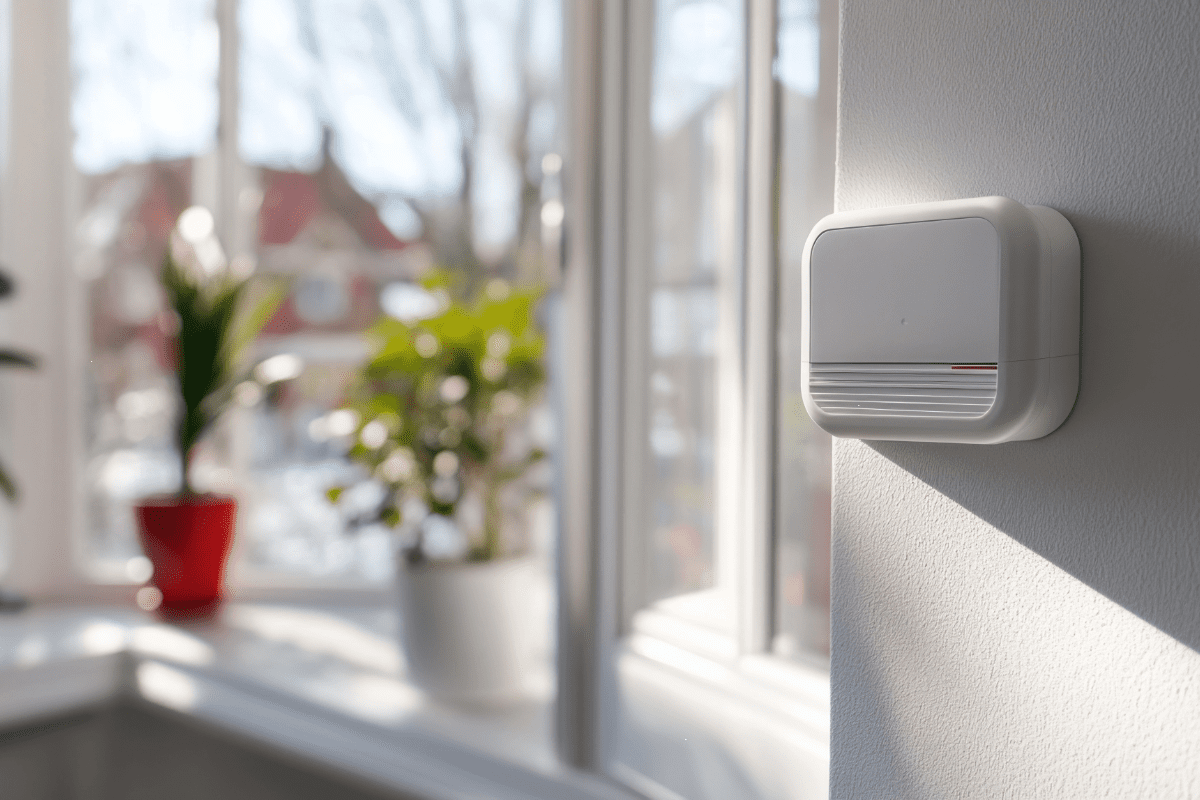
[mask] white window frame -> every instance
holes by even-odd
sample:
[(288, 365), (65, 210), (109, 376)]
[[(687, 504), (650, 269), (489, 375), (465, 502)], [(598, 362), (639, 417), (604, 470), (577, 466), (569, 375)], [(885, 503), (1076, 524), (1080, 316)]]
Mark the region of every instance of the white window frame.
[[(612, 750), (622, 722), (621, 675), (640, 671), (688, 691), (717, 696), (783, 730), (828, 766), (829, 678), (827, 667), (782, 659), (769, 653), (774, 613), (774, 537), (777, 298), (776, 194), (777, 96), (773, 75), (777, 6), (773, 0), (747, 0), (743, 158), (745, 201), (742, 219), (743, 284), (734, 310), (740, 329), (721, 369), (738, 376), (736, 396), (723, 398), (719, 435), (731, 467), (718, 480), (718, 558), (727, 559), (719, 584), (733, 582), (734, 630), (728, 634), (688, 619), (686, 605), (697, 598), (675, 598), (626, 616), (638, 556), (627, 543), (644, 532), (645, 520), (637, 497), (644, 428), (638, 415), (645, 393), (637, 346), (646, 341), (643, 280), (648, 218), (644, 193), (632, 190), (646, 170), (636, 138), (645, 129), (652, 61), (653, 3), (613, 1), (575, 4), (570, 25), (576, 39), (568, 68), (571, 162), (576, 167), (570, 192), (566, 304), (574, 310), (573, 350), (565, 366), (572, 402), (565, 408), (568, 462), (560, 554), (561, 570), (559, 741), (562, 758), (577, 766), (595, 770), (651, 796), (671, 796), (653, 779), (621, 764)], [(824, 774), (813, 774), (811, 782), (823, 792)]]
[(11, 85), (6, 135), (8, 146), (0, 205), (0, 257), (18, 281), (7, 334), (14, 343), (37, 354), (41, 363), (36, 372), (10, 380), (12, 446), (7, 455), (23, 494), (14, 511), (5, 584), (36, 599), (131, 599), (133, 588), (94, 586), (82, 570), (77, 532), (83, 515), (82, 448), (84, 429), (82, 379), (86, 363), (86, 296), (82, 282), (75, 278), (72, 261), (73, 225), (77, 189), (71, 157), (69, 27), (69, 9), (67, 1), (10, 0)]

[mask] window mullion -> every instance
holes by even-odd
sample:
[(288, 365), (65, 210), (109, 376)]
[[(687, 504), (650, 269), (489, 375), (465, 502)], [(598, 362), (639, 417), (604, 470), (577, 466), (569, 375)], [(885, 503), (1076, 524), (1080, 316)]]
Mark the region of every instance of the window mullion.
[(556, 738), (559, 755), (573, 767), (600, 772), (609, 757), (605, 745), (619, 721), (611, 671), (618, 645), (621, 609), (625, 606), (620, 562), (622, 525), (624, 400), (623, 329), (623, 273), (630, 250), (625, 240), (627, 17), (624, 3), (610, 2), (567, 4), (565, 23), (567, 63), (568, 259), (564, 277), (564, 350), (562, 358), (564, 418), (564, 495), (558, 556), (559, 570), (558, 686)]
[(23, 76), (11, 84), (8, 155), (4, 178), (3, 227), (3, 264), (16, 280), (17, 293), (8, 305), (9, 340), (39, 356), (38, 372), (11, 381), (12, 445), (4, 455), (19, 483), (23, 494), (15, 509), (8, 585), (36, 597), (73, 597), (86, 590), (77, 560), (63, 554), (76, 554), (80, 538), (74, 536), (82, 518), (82, 417), (87, 318), (81, 283), (74, 275), (70, 247), (76, 185), (71, 159), (70, 97), (69, 4), (65, 0), (11, 3), (11, 74)]
[(776, 101), (772, 71), (775, 54), (775, 0), (747, 0), (747, 34), (745, 216), (744, 252), (745, 264), (745, 367), (743, 389), (742, 467), (739, 487), (741, 500), (738, 611), (739, 642), (741, 653), (754, 653), (766, 650), (770, 642), (774, 592), (772, 561), (774, 520), (775, 408), (776, 383), (775, 378), (778, 285), (774, 253)]
[(620, 634), (627, 633), (632, 615), (647, 604), (648, 581), (644, 550), (636, 544), (646, 534), (648, 502), (647, 492), (646, 433), (649, 428), (649, 405), (647, 389), (651, 374), (650, 331), (650, 296), (654, 263), (653, 144), (649, 126), (653, 68), (654, 3), (628, 3), (625, 18), (622, 128), (621, 132), (623, 180), (619, 202), (608, 211), (623, 218), (623, 256), (613, 268), (621, 273), (622, 356), (620, 428), (615, 432), (621, 441), (621, 502), (620, 507), (621, 579)]

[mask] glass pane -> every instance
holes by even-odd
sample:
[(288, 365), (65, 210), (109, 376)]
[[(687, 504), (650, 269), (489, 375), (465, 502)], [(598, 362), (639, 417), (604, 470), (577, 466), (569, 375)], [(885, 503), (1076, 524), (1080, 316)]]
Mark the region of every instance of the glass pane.
[[(774, 647), (776, 654), (801, 658), (829, 655), (831, 437), (816, 427), (807, 416), (801, 397), (800, 345), (803, 321), (799, 303), (780, 303), (779, 402), (779, 450), (777, 508), (777, 614)], [(780, 298), (799, 298), (802, 251), (809, 229), (833, 208), (836, 65), (836, 3), (831, 0), (779, 0), (776, 74), (780, 104), (779, 178), (780, 209), (779, 242)]]
[(216, 139), (218, 39), (211, 0), (162, 3), (155, 0), (71, 0), (71, 55), (74, 79), (71, 114), (75, 135), (73, 156), (81, 177), (82, 203), (75, 231), (74, 270), (88, 288), (91, 352), (88, 366), (87, 497), (90, 532), (84, 548), (90, 564), (106, 580), (141, 581), (148, 568), (137, 543), (131, 504), (139, 497), (178, 488), (179, 474), (172, 443), (175, 397), (170, 369), (169, 318), (163, 311), (157, 271), (175, 217), (191, 203), (195, 156), (212, 147)]
[[(434, 265), (456, 268), (473, 277), (554, 284), (562, 211), (558, 143), (561, 20), (560, 0), (460, 5), (435, 2), (241, 0), (239, 4), (239, 121), (237, 142), (217, 141), (218, 38), (212, 0), (72, 0), (74, 160), (81, 178), (82, 206), (76, 230), (75, 268), (89, 288), (91, 327), (88, 492), (90, 527), (86, 550), (90, 567), (106, 580), (138, 582), (146, 577), (130, 508), (138, 497), (177, 488), (180, 477), (171, 434), (176, 412), (170, 361), (170, 317), (163, 307), (157, 272), (175, 216), (195, 202), (216, 203), (233, 185), (231, 219), (218, 219), (231, 269), (287, 279), (290, 294), (254, 347), (255, 360), (282, 354), (299, 357), (300, 374), (256, 396), (248, 391), (203, 444), (193, 463), (193, 478), (201, 488), (236, 491), (242, 499), (235, 580), (293, 583), (314, 580), (382, 584), (392, 579), (392, 540), (378, 527), (347, 533), (346, 515), (327, 501), (326, 488), (366, 478), (345, 456), (348, 443), (335, 415), (351, 377), (370, 349), (362, 332), (404, 297), (403, 287)], [(531, 511), (533, 534), (546, 554), (552, 513)], [(545, 438), (549, 425), (534, 425), (531, 434)]]
[(738, 190), (741, 183), (740, 146), (740, 88), (744, 65), (741, 2), (658, 0), (655, 6), (654, 63), (652, 78), (649, 139), (651, 216), (648, 275), (648, 341), (645, 415), (647, 430), (644, 475), (647, 521), (644, 602), (710, 588), (717, 584), (716, 500), (719, 462), (722, 369), (729, 369), (728, 350), (736, 339), (734, 307), (738, 294)]
[(74, 76), (71, 117), (75, 132), (73, 153), (76, 166), (86, 174), (108, 173), (123, 164), (184, 158), (210, 149), (215, 143), (217, 127), (217, 82), (219, 39), (212, 0), (71, 0), (71, 57)]
[(257, 242), (253, 255), (259, 274), (285, 276), (294, 283), (291, 298), (260, 339), (258, 356), (295, 355), (304, 369), (244, 412), (252, 450), (242, 453), (240, 485), (247, 500), (243, 524), (243, 565), (260, 575), (346, 576), (377, 583), (391, 580), (390, 535), (381, 524), (347, 533), (345, 501), (338, 510), (326, 500), (327, 488), (355, 484), (365, 506), (381, 488), (344, 456), (352, 441), (338, 431), (338, 413), (353, 375), (370, 350), (362, 334), (383, 313), (404, 317), (408, 287), (432, 266), (453, 267), (475, 280), (496, 275), (518, 282), (552, 282), (556, 255), (552, 245), (562, 220), (556, 147), (561, 38), (559, 0), (460, 5), (438, 1), (401, 3), (360, 0), (299, 4), (286, 0), (241, 0), (239, 22), (241, 34), (239, 152), (254, 169)]

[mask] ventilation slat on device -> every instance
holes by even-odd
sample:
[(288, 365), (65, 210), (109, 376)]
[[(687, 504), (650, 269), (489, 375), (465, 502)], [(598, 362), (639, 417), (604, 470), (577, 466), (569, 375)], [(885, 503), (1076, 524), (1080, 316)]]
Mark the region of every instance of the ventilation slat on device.
[(984, 416), (996, 399), (997, 375), (994, 365), (909, 364), (849, 364), (813, 363), (810, 368), (809, 392), (817, 406), (828, 414), (854, 416), (883, 416), (969, 419)]

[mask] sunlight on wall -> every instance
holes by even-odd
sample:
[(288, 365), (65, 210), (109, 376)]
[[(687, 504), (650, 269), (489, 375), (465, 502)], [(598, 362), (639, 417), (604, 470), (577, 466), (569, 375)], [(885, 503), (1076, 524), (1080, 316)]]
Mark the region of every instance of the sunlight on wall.
[[(1178, 765), (1192, 763), (1200, 741), (1200, 655), (1024, 546), (860, 442), (838, 440), (835, 456), (840, 486), (887, 486), (887, 492), (843, 492), (836, 502), (837, 572), (847, 600), (834, 630), (836, 654), (841, 647), (846, 669), (834, 690), (841, 726), (862, 726), (875, 703), (895, 748), (895, 767), (919, 797), (951, 790), (937, 783), (953, 775), (956, 792), (969, 782), (979, 797), (1004, 784), (1021, 793), (1052, 774), (1066, 786), (1094, 788), (1099, 797), (1105, 779), (1094, 770), (1098, 763), (1120, 764), (1142, 776), (1150, 796), (1192, 796), (1200, 786), (1191, 783), (1185, 792)], [(1002, 757), (997, 755), (997, 742), (1005, 742)]]

